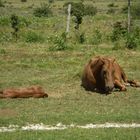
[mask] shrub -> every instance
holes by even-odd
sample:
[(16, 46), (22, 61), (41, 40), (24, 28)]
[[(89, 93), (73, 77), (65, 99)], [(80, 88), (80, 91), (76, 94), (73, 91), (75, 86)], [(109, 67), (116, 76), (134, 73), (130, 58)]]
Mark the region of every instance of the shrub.
[(54, 2), (54, 0), (48, 0), (48, 1), (50, 4)]
[(25, 41), (29, 43), (42, 42), (44, 41), (44, 38), (40, 35), (42, 34), (38, 34), (32, 31), (28, 32), (25, 34)]
[(91, 5), (84, 5), (83, 2), (73, 3), (75, 2), (68, 2), (63, 5), (63, 6), (66, 12), (67, 10), (68, 4), (71, 4), (72, 6), (71, 13), (74, 17), (75, 15), (76, 20), (75, 18), (75, 22), (76, 24), (75, 29), (79, 29), (79, 26), (82, 22), (83, 16), (87, 15), (92, 16), (94, 16), (97, 12), (97, 8)]
[(21, 16), (19, 20), (20, 24), (20, 28), (23, 27), (27, 27), (31, 24), (31, 20), (28, 18), (22, 17)]
[(140, 19), (140, 3), (137, 3), (137, 5), (132, 6), (131, 11), (132, 17), (138, 19)]
[(4, 7), (4, 4), (2, 0), (0, 0), (0, 7)]
[(75, 29), (79, 29), (79, 26), (82, 22), (83, 17), (84, 13), (84, 7), (83, 3), (79, 2), (81, 3), (73, 3), (72, 5), (71, 14), (76, 17), (75, 23), (76, 23)]
[(130, 49), (134, 49), (137, 48), (138, 44), (140, 44), (140, 28), (138, 27), (137, 27), (133, 28), (133, 29), (126, 37), (126, 47)]
[(6, 54), (6, 53), (5, 49), (0, 49), (0, 54)]
[(85, 38), (85, 33), (84, 32), (80, 33), (80, 31), (76, 31), (78, 32), (75, 32), (76, 40), (77, 41), (82, 44), (84, 43), (86, 39)]
[(115, 9), (114, 8), (110, 8), (109, 10), (108, 8), (107, 14), (114, 14), (115, 13)]
[(13, 36), (16, 37), (17, 40), (17, 34), (19, 30), (19, 20), (18, 15), (17, 17), (14, 13), (13, 16), (12, 14), (10, 20), (11, 18), (11, 25), (14, 31), (12, 33)]
[(138, 44), (140, 44), (140, 27), (135, 27), (135, 29), (133, 29), (133, 33), (135, 38), (136, 38)]
[(79, 16), (79, 15), (83, 16), (84, 14), (84, 4), (80, 2), (78, 3), (72, 3), (71, 15), (72, 14), (74, 16)]
[(68, 4), (71, 4), (72, 6), (71, 13), (73, 16), (77, 16), (81, 15), (82, 16), (86, 15), (93, 16), (97, 13), (97, 8), (91, 5), (85, 5), (81, 2), (77, 3), (72, 2), (68, 2), (63, 5), (63, 6), (67, 14), (67, 10)]
[(0, 25), (4, 26), (8, 26), (10, 23), (10, 19), (7, 17), (5, 17), (1, 16), (0, 19)]
[(9, 33), (4, 32), (0, 32), (0, 42), (8, 42), (12, 41), (12, 35)]
[(52, 37), (51, 40), (53, 42), (53, 46), (52, 46), (48, 49), (51, 51), (60, 51), (68, 49), (68, 46), (66, 40), (66, 35), (67, 35), (65, 32), (63, 33), (59, 36), (57, 35)]
[(120, 40), (122, 41), (116, 41), (114, 42), (112, 50), (117, 50), (124, 49), (124, 47), (126, 43), (124, 40)]
[(117, 21), (118, 22), (114, 23), (113, 27), (113, 31), (111, 36), (111, 40), (114, 41), (116, 41), (123, 37), (125, 37), (127, 32), (127, 27), (126, 23), (121, 22)]
[(114, 3), (110, 3), (109, 5), (108, 3), (108, 7), (115, 7)]
[(81, 33), (79, 36), (79, 43), (83, 44), (85, 41), (85, 33)]
[(92, 16), (96, 15), (97, 11), (97, 8), (91, 5), (85, 5), (84, 8), (84, 15), (87, 15)]
[(75, 29), (79, 29), (79, 27), (82, 22), (82, 16), (78, 15), (80, 16), (77, 15), (75, 20), (76, 26), (75, 24)]
[(41, 7), (39, 7), (35, 9), (33, 14), (37, 17), (48, 17), (52, 15), (52, 11), (51, 10), (50, 5), (46, 4), (41, 4)]
[(102, 35), (100, 31), (97, 29), (96, 29), (92, 40), (92, 44), (97, 45), (100, 43), (101, 43), (102, 39)]
[(127, 37), (126, 46), (128, 49), (134, 49), (138, 46), (137, 41), (133, 33), (131, 35), (130, 33)]
[(121, 11), (122, 11), (122, 13), (126, 14), (128, 11), (128, 6), (124, 6)]
[[(140, 19), (140, 2), (138, 2), (136, 6), (136, 4), (131, 6), (131, 14), (132, 18)], [(122, 9), (122, 13), (127, 14), (128, 10), (128, 6), (124, 6)]]
[(27, 0), (21, 0), (21, 2), (27, 2)]
[(68, 4), (71, 4), (72, 6), (71, 11), (71, 15), (74, 16), (75, 16), (76, 20), (75, 18), (75, 22), (76, 24), (75, 29), (79, 29), (79, 25), (83, 22), (82, 21), (84, 14), (84, 4), (82, 2), (76, 3), (72, 2), (69, 2), (65, 3), (63, 7), (64, 7), (66, 11), (67, 9)]

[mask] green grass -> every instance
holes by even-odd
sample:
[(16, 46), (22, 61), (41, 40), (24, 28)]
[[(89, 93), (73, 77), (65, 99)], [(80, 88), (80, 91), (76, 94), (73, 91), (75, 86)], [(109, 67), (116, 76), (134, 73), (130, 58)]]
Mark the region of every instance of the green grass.
[(0, 56), (1, 68), (1, 88), (12, 87), (26, 86), (35, 84), (39, 84), (43, 86), (49, 95), (49, 99), (15, 99), (17, 100), (5, 99), (1, 100), (0, 104), (2, 109), (10, 109), (14, 112), (14, 115), (2, 117), (0, 117), (1, 126), (5, 125), (14, 124), (24, 125), (28, 122), (33, 123), (39, 123), (41, 122), (49, 124), (55, 124), (59, 122), (66, 124), (76, 123), (79, 124), (93, 123), (114, 122), (135, 122), (139, 123), (140, 119), (139, 100), (139, 89), (129, 87), (127, 92), (115, 92), (108, 96), (102, 95), (95, 93), (87, 92), (80, 86), (81, 82), (81, 75), (84, 65), (88, 60), (92, 56), (99, 55), (108, 55), (116, 58), (126, 71), (126, 74), (131, 78), (140, 79), (139, 72), (140, 66), (136, 64), (140, 60), (139, 56), (139, 52), (132, 52), (127, 50), (123, 51), (122, 50), (114, 51), (109, 48), (102, 48), (101, 50), (97, 48), (90, 48), (85, 55), (84, 51), (88, 50), (83, 46), (79, 46), (79, 50), (68, 51), (62, 52), (50, 52), (43, 46), (36, 46), (25, 47), (11, 46), (9, 45), (6, 49), (5, 46), (0, 46), (4, 53)]
[[(81, 76), (84, 66), (89, 60), (91, 57), (99, 55), (105, 55), (116, 58), (116, 59), (123, 68), (129, 79), (136, 79), (140, 81), (140, 44), (136, 50), (128, 50), (124, 48), (124, 44), (120, 42), (122, 49), (113, 50), (114, 45), (109, 39), (112, 29), (113, 22), (126, 20), (127, 15), (121, 14), (115, 14), (115, 16), (110, 15), (100, 12), (94, 17), (84, 17), (82, 25), (80, 27), (80, 31), (85, 33), (86, 40), (83, 45), (78, 43), (75, 36), (73, 17), (71, 19), (70, 33), (68, 37), (68, 45), (70, 49), (63, 51), (51, 51), (48, 49), (54, 45), (52, 38), (61, 34), (65, 31), (66, 21), (66, 17), (62, 9), (63, 5), (65, 1), (58, 1), (53, 4), (53, 8), (55, 9), (55, 13), (53, 17), (47, 18), (35, 18), (32, 14), (34, 8), (39, 6), (44, 0), (40, 1), (36, 0), (33, 6), (33, 1), (29, 0), (24, 4), (16, 0), (5, 0), (7, 1), (2, 9), (0, 20), (0, 89), (3, 89), (11, 87), (24, 87), (37, 84), (42, 86), (49, 95), (48, 99), (35, 99), (31, 98), (27, 99), (0, 99), (0, 127), (12, 124), (18, 125), (20, 126), (33, 123), (56, 124), (60, 122), (64, 124), (69, 124), (74, 123), (80, 125), (84, 125), (88, 123), (103, 123), (107, 122), (132, 123), (140, 123), (140, 89), (136, 88), (128, 87), (126, 92), (114, 92), (108, 96), (86, 91), (81, 87)], [(73, 128), (75, 129), (71, 129), (60, 131), (38, 131), (34, 132), (30, 131), (22, 132), (19, 131), (10, 133), (0, 133), (0, 138), (5, 140), (10, 139), (62, 139), (81, 139), (79, 140), (91, 139), (130, 140), (128, 139), (139, 140), (140, 135), (139, 133), (140, 129), (90, 129), (86, 130)], [(19, 37), (16, 42), (11, 36), (10, 15), (14, 12), (18, 14), (20, 19), (20, 24)], [(103, 2), (105, 1), (100, 2), (95, 0), (95, 3), (86, 0), (85, 3), (92, 3), (100, 9), (106, 10), (108, 4), (113, 1)], [(94, 38), (96, 29), (98, 29), (102, 35), (102, 41), (97, 45), (92, 45), (92, 39)], [(37, 35), (41, 35), (43, 39), (42, 41), (26, 42), (27, 37), (32, 40), (28, 34), (30, 31)], [(119, 9), (124, 5), (124, 2), (115, 2)]]
[(47, 140), (45, 139), (54, 140), (78, 140), (76, 139), (85, 140), (121, 140), (140, 140), (140, 129), (86, 129), (88, 130), (80, 129), (68, 129), (70, 130), (46, 131), (41, 131), (35, 132), (29, 131), (25, 132), (21, 131), (13, 133), (2, 133), (0, 134), (0, 138), (4, 139), (5, 140), (26, 140), (32, 140), (30, 139), (37, 140)]

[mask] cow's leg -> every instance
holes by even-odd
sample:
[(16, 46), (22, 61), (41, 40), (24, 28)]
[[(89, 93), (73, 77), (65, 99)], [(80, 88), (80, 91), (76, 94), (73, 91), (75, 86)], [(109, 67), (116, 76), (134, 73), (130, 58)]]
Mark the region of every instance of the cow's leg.
[(43, 99), (44, 98), (48, 97), (48, 94), (44, 93), (45, 94), (42, 94)]
[(129, 83), (131, 85), (129, 86), (136, 87), (140, 87), (140, 82), (138, 82), (134, 80), (128, 80), (126, 76), (126, 75), (122, 69), (121, 70), (122, 74), (121, 72), (122, 78), (123, 79), (125, 83)]
[(7, 98), (2, 94), (0, 94), (0, 98)]
[(36, 98), (44, 98), (49, 96), (46, 94), (34, 94), (33, 97)]
[(119, 80), (115, 80), (115, 84), (114, 82), (115, 87), (119, 88), (121, 92), (122, 91), (126, 91), (127, 90), (125, 86), (125, 85), (122, 84)]
[(127, 80), (127, 84), (128, 83), (133, 87), (140, 87), (140, 83), (134, 80)]

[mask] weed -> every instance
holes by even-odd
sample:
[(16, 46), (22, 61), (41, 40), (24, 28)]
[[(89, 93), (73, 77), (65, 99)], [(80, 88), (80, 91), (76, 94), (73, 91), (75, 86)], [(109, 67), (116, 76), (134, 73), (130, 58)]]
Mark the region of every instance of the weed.
[(0, 54), (6, 54), (6, 53), (5, 49), (0, 49)]
[(127, 30), (126, 24), (122, 22), (118, 21), (115, 23), (114, 23), (113, 27), (113, 31), (111, 37), (111, 39), (113, 42), (119, 40), (121, 38), (126, 36)]
[(48, 3), (51, 4), (55, 1), (53, 0), (48, 0)]
[(102, 41), (102, 35), (100, 31), (98, 30), (100, 29), (96, 29), (94, 35), (92, 39), (92, 44), (97, 45), (101, 43)]
[(137, 27), (133, 29), (133, 33), (135, 38), (136, 39), (138, 44), (140, 44), (140, 27)]
[(140, 19), (140, 2), (138, 3), (134, 5), (133, 5), (131, 9), (132, 9), (131, 12), (133, 18)]
[(136, 38), (133, 33), (129, 33), (131, 34), (127, 35), (126, 47), (129, 49), (133, 49), (137, 48), (138, 45), (137, 42)]
[(126, 47), (129, 49), (133, 49), (137, 48), (140, 43), (140, 28), (138, 27), (133, 27), (130, 33), (126, 35)]
[(0, 32), (0, 42), (8, 42), (12, 41), (12, 37), (11, 33), (4, 32)]
[(68, 49), (68, 45), (66, 41), (66, 35), (67, 35), (65, 32), (60, 35), (61, 36), (56, 35), (51, 38), (52, 43), (53, 41), (53, 46), (52, 46), (48, 49), (51, 51), (60, 51)]
[(8, 26), (10, 23), (10, 21), (8, 17), (2, 17), (1, 15), (0, 20), (0, 25), (4, 26)]
[(20, 17), (19, 22), (20, 22), (19, 26), (20, 28), (23, 27), (28, 27), (31, 23), (32, 22), (28, 19), (23, 17)]
[(121, 40), (117, 41), (114, 42), (112, 50), (119, 50), (124, 49), (126, 43), (125, 40), (123, 40), (119, 41)]
[(12, 27), (14, 31), (12, 32), (13, 38), (14, 36), (17, 40), (18, 35), (17, 32), (18, 34), (19, 28), (19, 20), (18, 15), (17, 17), (14, 13), (12, 16), (11, 14), (11, 27)]
[(27, 0), (21, 0), (21, 2), (27, 2)]
[(124, 5), (126, 6), (123, 6), (121, 12), (125, 14), (128, 12), (128, 6)]
[(77, 29), (78, 31), (79, 27), (79, 26), (82, 22), (82, 16), (78, 15), (80, 16), (77, 15), (75, 20), (76, 26), (75, 24), (75, 29)]
[(114, 7), (116, 5), (114, 3), (110, 3), (109, 5), (108, 3), (108, 7)]
[(85, 38), (85, 32), (82, 32), (82, 33), (79, 31), (75, 31), (76, 41), (78, 41), (78, 43), (83, 44), (84, 43), (86, 39)]
[(30, 31), (26, 33), (25, 36), (25, 41), (29, 43), (42, 42), (44, 41), (44, 39), (41, 34), (36, 33), (32, 31)]
[(85, 5), (84, 8), (84, 15), (87, 15), (92, 16), (96, 15), (97, 11), (97, 8), (91, 5)]
[(115, 9), (114, 8), (110, 8), (109, 10), (108, 8), (107, 14), (115, 14)]
[(2, 0), (0, 0), (0, 7), (4, 7), (4, 4)]
[[(138, 3), (131, 6), (131, 15), (133, 18), (134, 19), (140, 19), (140, 2), (138, 2)], [(128, 6), (125, 5), (122, 9), (122, 13), (127, 14), (128, 10)]]
[(42, 3), (41, 6), (35, 9), (33, 14), (37, 17), (48, 17), (52, 15), (52, 13), (50, 5), (46, 4), (47, 3)]

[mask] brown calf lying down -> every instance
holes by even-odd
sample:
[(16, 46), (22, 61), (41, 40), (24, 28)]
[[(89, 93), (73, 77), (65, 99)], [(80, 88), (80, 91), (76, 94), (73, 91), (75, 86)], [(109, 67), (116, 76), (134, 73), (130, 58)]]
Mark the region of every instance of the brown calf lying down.
[(44, 91), (41, 86), (33, 86), (25, 88), (12, 89), (14, 88), (8, 89), (6, 89), (2, 91), (0, 91), (1, 95), (0, 93), (0, 98), (30, 98), (28, 97), (41, 98), (48, 97), (48, 96)]
[(115, 88), (121, 89), (119, 90), (121, 91), (126, 91), (126, 85), (128, 84), (134, 87), (140, 87), (140, 83), (139, 83), (134, 80), (128, 80), (123, 70), (117, 62), (113, 59), (106, 57), (102, 57), (98, 56), (90, 60), (86, 66), (85, 66), (82, 78), (82, 86), (87, 90), (94, 91), (98, 90), (97, 91), (108, 93), (110, 92)]

